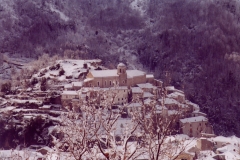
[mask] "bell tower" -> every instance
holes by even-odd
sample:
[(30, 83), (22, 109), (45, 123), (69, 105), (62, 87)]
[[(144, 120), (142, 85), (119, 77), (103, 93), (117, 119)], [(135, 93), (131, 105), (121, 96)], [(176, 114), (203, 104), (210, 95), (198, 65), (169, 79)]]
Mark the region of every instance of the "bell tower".
[(122, 63), (119, 63), (117, 67), (117, 73), (119, 76), (119, 86), (127, 86), (127, 76), (126, 69), (126, 65)]

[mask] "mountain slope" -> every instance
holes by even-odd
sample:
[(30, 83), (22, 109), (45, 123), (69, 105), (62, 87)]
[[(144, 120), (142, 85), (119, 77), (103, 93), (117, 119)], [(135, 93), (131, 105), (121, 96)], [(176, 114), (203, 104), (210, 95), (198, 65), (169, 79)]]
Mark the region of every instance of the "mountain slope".
[(19, 56), (36, 57), (44, 53), (64, 55), (68, 57), (77, 58), (101, 58), (109, 68), (115, 66), (119, 60), (127, 64), (129, 68), (137, 68), (149, 71), (154, 73), (156, 77), (164, 79), (166, 71), (170, 74), (172, 84), (185, 91), (190, 100), (200, 104), (202, 110), (208, 113), (208, 116), (217, 134), (222, 134), (226, 135), (235, 134), (240, 135), (239, 102), (240, 92), (239, 94), (240, 79), (238, 71), (239, 69), (239, 60), (240, 46), (239, 48), (240, 30), (239, 22), (240, 13), (239, 9), (240, 5), (239, 1), (215, 0), (209, 1), (201, 0), (197, 1), (193, 0), (163, 0), (159, 1), (153, 0), (144, 1), (138, 0), (102, 0), (98, 1), (78, 0), (65, 0), (67, 1), (53, 0), (49, 1), (43, 0), (32, 1), (28, 0), (2, 0), (0, 7), (0, 28), (3, 32), (0, 36), (0, 44), (1, 52), (8, 52), (13, 56)]

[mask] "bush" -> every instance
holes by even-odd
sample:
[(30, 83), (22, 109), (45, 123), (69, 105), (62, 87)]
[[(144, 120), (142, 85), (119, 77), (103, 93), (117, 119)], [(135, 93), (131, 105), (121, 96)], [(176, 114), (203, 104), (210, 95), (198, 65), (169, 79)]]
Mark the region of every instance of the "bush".
[(61, 68), (59, 72), (59, 76), (60, 76), (64, 75), (65, 71)]
[(38, 79), (35, 77), (31, 80), (31, 84), (34, 85), (38, 83)]
[(7, 82), (1, 85), (1, 92), (5, 92), (3, 93), (8, 94), (11, 92), (11, 83), (9, 82)]
[(47, 89), (47, 80), (44, 76), (41, 80), (41, 84), (40, 87), (41, 91), (46, 91)]

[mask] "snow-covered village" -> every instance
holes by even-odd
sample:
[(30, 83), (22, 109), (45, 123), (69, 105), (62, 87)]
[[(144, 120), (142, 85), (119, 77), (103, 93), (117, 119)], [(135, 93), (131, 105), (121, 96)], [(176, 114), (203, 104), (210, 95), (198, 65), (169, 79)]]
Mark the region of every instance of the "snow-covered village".
[[(186, 99), (184, 91), (178, 89), (161, 80), (155, 79), (154, 75), (137, 69), (128, 69), (127, 64), (121, 63), (111, 69), (106, 68), (102, 64), (102, 60), (98, 59), (88, 60), (58, 59), (49, 66), (42, 68), (32, 75), (23, 80), (19, 81), (13, 92), (13, 86), (4, 83), (5, 87), (1, 92), (0, 103), (1, 131), (5, 138), (0, 140), (2, 148), (0, 151), (0, 159), (13, 159), (50, 160), (67, 159), (71, 160), (80, 159), (90, 159), (103, 160), (107, 159), (124, 160), (174, 160), (235, 160), (240, 159), (240, 138), (235, 136), (225, 137), (215, 134), (213, 126), (208, 120), (207, 115), (201, 111), (199, 105), (192, 102)], [(21, 73), (23, 77), (28, 73)]]

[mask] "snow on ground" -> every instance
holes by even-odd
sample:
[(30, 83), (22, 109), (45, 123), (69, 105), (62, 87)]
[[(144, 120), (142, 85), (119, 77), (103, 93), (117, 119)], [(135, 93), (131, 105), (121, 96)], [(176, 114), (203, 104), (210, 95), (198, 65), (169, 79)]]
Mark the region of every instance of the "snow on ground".
[(54, 12), (58, 13), (61, 19), (65, 21), (68, 21), (69, 19), (69, 17), (59, 10), (55, 8), (52, 4), (48, 4), (49, 7), (52, 12)]
[(98, 61), (98, 64), (100, 60), (96, 59), (97, 60), (77, 60), (67, 59), (65, 60), (59, 60), (55, 63), (58, 64), (59, 64), (61, 68), (65, 71), (64, 75), (60, 76), (59, 77), (59, 73), (60, 69), (54, 70), (50, 70), (49, 67), (44, 68), (39, 71), (39, 73), (33, 75), (33, 77), (40, 78), (44, 77), (47, 78), (56, 78), (60, 81), (65, 81), (67, 77), (71, 79), (70, 77), (75, 78), (79, 78), (75, 75), (88, 71), (87, 70), (83, 68), (84, 63), (86, 63), (88, 67), (88, 68), (93, 69), (97, 68), (91, 64)]
[(230, 160), (230, 159), (234, 160), (236, 159), (240, 159), (240, 156), (238, 150), (239, 152), (239, 147), (237, 146), (232, 145), (228, 145), (221, 148), (218, 148), (217, 151), (222, 154), (219, 155), (225, 155), (225, 158)]
[(0, 113), (2, 113), (14, 110), (16, 107), (10, 106), (8, 107), (2, 108), (0, 109)]
[(64, 69), (66, 77), (67, 76), (72, 76), (72, 74), (73, 72), (78, 70), (82, 68), (83, 68), (84, 60), (60, 60), (59, 62), (60, 66)]
[(212, 151), (208, 150), (206, 151), (200, 151), (200, 154), (198, 156), (198, 160), (217, 160), (211, 157), (215, 156), (215, 153)]
[(42, 101), (34, 100), (25, 100), (15, 99), (11, 99), (11, 102), (24, 104), (28, 102), (29, 103), (42, 104)]
[(7, 102), (8, 101), (0, 97), (0, 106), (2, 106), (6, 104)]
[(142, 15), (143, 16), (146, 11), (145, 7), (148, 2), (148, 0), (133, 0), (133, 1), (130, 6), (131, 6), (131, 8), (136, 10), (139, 11), (140, 15)]
[(23, 150), (20, 151), (16, 150), (0, 150), (0, 159), (22, 159), (33, 160), (37, 160), (41, 158), (45, 158), (44, 157), (41, 153), (33, 152), (35, 151)]
[(62, 153), (49, 153), (51, 154), (47, 155), (46, 160), (75, 160), (75, 158), (69, 154), (64, 152), (60, 152)]
[(1, 65), (0, 66), (0, 78), (1, 82), (3, 80), (7, 80), (11, 79), (12, 72), (19, 72), (21, 69), (29, 67), (29, 63), (33, 61), (33, 59), (29, 58), (14, 58), (9, 56), (8, 53), (5, 53), (4, 56), (4, 60), (5, 62)]

